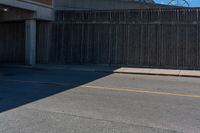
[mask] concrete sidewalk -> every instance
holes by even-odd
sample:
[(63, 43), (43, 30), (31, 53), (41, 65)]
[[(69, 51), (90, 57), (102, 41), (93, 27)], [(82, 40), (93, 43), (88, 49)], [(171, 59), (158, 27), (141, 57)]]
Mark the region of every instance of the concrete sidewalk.
[(170, 76), (175, 76), (190, 77), (200, 77), (200, 71), (198, 70), (184, 70), (168, 69), (159, 69), (143, 68), (120, 68), (116, 70), (113, 71), (117, 73), (122, 73), (137, 74), (155, 75)]
[(84, 71), (103, 72), (114, 73), (131, 74), (151, 75), (171, 76), (189, 77), (196, 77), (200, 78), (200, 70), (186, 70), (168, 69), (163, 69), (147, 68), (143, 68), (125, 67), (110, 66), (98, 65), (36, 65), (32, 66), (14, 65), (1, 65), (1, 67), (20, 67), (34, 69), (52, 69), (69, 70)]

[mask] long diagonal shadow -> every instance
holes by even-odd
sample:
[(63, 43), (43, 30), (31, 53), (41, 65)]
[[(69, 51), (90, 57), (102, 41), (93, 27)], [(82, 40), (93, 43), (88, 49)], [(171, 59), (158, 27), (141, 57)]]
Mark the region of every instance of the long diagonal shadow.
[(0, 67), (0, 113), (6, 111), (10, 110), (29, 103), (54, 95), (61, 92), (69, 90), (81, 85), (88, 83), (111, 74), (111, 73), (90, 72), (82, 71), (57, 70), (34, 69), (10, 68)]

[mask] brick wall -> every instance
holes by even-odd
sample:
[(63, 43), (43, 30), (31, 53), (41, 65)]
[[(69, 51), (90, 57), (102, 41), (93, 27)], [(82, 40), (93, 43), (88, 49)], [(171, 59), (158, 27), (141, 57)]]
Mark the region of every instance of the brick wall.
[(33, 0), (31, 1), (39, 2), (45, 4), (52, 5), (52, 0)]

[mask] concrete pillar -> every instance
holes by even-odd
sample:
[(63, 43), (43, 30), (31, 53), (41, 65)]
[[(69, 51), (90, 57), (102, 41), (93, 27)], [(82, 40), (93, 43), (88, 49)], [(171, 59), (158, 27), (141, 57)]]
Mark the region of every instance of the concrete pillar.
[(32, 65), (36, 64), (36, 20), (26, 20), (25, 25), (26, 26), (25, 29), (25, 51), (26, 49), (25, 54), (25, 64), (28, 65)]

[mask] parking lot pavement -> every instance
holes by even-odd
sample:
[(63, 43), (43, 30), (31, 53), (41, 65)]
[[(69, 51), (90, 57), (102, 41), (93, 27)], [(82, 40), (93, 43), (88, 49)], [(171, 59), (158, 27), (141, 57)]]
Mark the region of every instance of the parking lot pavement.
[(198, 133), (200, 129), (200, 79), (195, 78), (151, 76), (124, 74), (118, 74), (72, 70), (71, 71), (65, 70), (17, 68), (0, 68), (0, 133), (30, 133), (34, 132), (45, 133), (95, 133), (174, 133), (178, 132), (193, 133)]

